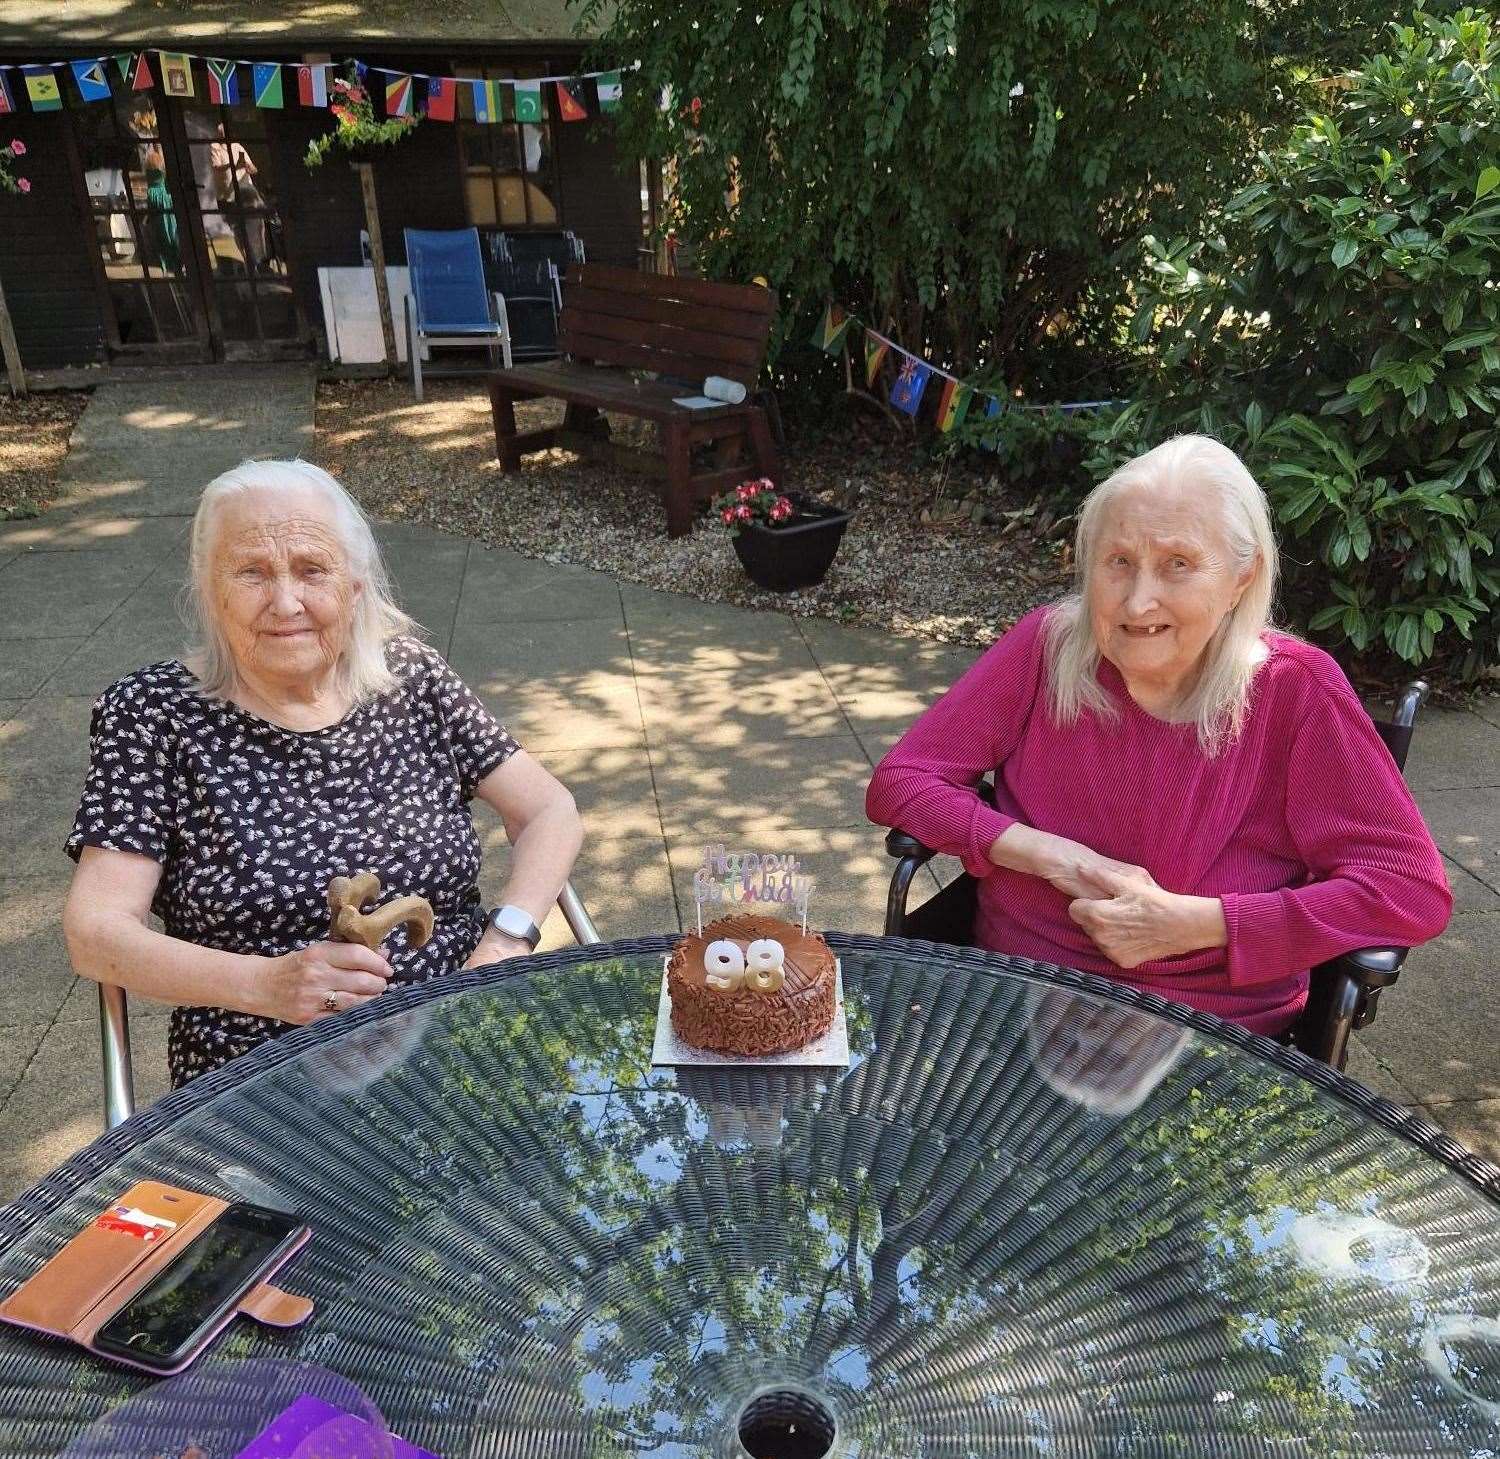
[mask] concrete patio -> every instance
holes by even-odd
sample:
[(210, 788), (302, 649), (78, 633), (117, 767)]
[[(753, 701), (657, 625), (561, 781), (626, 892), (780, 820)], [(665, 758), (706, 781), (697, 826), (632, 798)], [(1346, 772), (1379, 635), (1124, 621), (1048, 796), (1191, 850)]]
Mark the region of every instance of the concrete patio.
[[(701, 603), (397, 523), (380, 532), (403, 600), (439, 648), (526, 745), (575, 791), (589, 832), (575, 881), (606, 937), (676, 930), (692, 915), (691, 873), (706, 840), (783, 846), (807, 857), (819, 879), (812, 920), (822, 927), (878, 932), (889, 863), (861, 808), (870, 768), (905, 727), (975, 656), (968, 651)], [(61, 849), (78, 800), (93, 699), (116, 676), (183, 647), (175, 603), (185, 569), (187, 521), (203, 482), (248, 455), (292, 455), (311, 450), (313, 374), (300, 370), (228, 370), (152, 374), (99, 388), (77, 428), (56, 507), (40, 519), (0, 524), (0, 849), (8, 871), (0, 892), (0, 1199), (15, 1194), (101, 1131), (96, 991), (71, 974), (58, 923), (71, 868)], [(1446, 858), (1458, 905), (1447, 935), (1413, 954), (1377, 1025), (1357, 1037), (1350, 1072), (1392, 1099), (1415, 1107), (1490, 1158), (1500, 1160), (1500, 1010), (1489, 986), (1500, 958), (1500, 704), (1474, 711), (1425, 713), (1408, 775)], [(136, 1002), (132, 1029), (141, 1099), (164, 1091), (166, 1010)], [(497, 821), (483, 811), (489, 899), (503, 881), (505, 850)], [(544, 946), (566, 942), (566, 929), (554, 914)]]

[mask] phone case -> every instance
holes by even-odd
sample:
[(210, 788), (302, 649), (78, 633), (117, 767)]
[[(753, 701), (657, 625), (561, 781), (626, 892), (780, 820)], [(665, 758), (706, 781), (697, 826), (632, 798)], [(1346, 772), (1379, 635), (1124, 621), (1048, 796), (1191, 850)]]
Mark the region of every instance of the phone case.
[(225, 1200), (147, 1180), (136, 1185), (110, 1205), (136, 1209), (148, 1216), (176, 1222), (175, 1228), (159, 1239), (149, 1240), (125, 1230), (106, 1229), (93, 1222), (0, 1304), (0, 1321), (74, 1341), (100, 1357), (156, 1374), (180, 1372), (190, 1364), (240, 1312), (269, 1326), (292, 1327), (308, 1319), (313, 1303), (269, 1284), (271, 1278), (303, 1247), (311, 1234), (307, 1226), (281, 1259), (180, 1362), (170, 1368), (153, 1367), (92, 1346), (97, 1330), (153, 1279), (196, 1235), (212, 1223), (231, 1203)]

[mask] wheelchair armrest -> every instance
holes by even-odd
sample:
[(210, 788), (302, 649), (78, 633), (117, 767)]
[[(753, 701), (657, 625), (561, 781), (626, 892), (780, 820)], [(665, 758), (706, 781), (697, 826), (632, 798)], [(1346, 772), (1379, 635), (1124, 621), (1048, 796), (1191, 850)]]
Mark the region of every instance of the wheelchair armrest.
[[(888, 831), (885, 841), (887, 853), (894, 858), (916, 857), (916, 865), (924, 864), (936, 854), (932, 849), (928, 848), (915, 837), (897, 828)], [(996, 803), (995, 789), (991, 782), (983, 780), (974, 788), (981, 800), (993, 808)]]
[(1347, 976), (1363, 990), (1379, 990), (1393, 985), (1398, 979), (1409, 949), (1397, 947), (1370, 947), (1351, 951), (1319, 965), (1314, 970), (1315, 975), (1324, 973)]
[(888, 855), (898, 859), (914, 857), (919, 865), (931, 859), (935, 853), (924, 845), (916, 838), (897, 828), (889, 830), (885, 838), (885, 845)]

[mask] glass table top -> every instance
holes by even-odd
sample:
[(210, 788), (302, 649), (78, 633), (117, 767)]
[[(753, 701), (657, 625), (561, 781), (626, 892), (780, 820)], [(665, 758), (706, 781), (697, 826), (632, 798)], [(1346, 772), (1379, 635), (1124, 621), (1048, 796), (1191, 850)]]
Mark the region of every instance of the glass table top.
[[(849, 1069), (650, 1067), (662, 954), (640, 943), (605, 947), (450, 992), (429, 984), (376, 1020), (355, 1024), (196, 1102), (122, 1153), (91, 1151), (75, 1189), (0, 1253), (0, 1290), (16, 1286), (132, 1181), (148, 1178), (296, 1209), (315, 1236), (278, 1280), (317, 1303), (306, 1326), (284, 1333), (238, 1320), (212, 1350), (215, 1364), (290, 1358), (355, 1385), (394, 1432), (446, 1459), (735, 1455), (746, 1405), (806, 1402), (805, 1451), (860, 1456), (1494, 1455), (1500, 1452), (1500, 1209), (1478, 1186), (1339, 1096), (1228, 1042), (1115, 1000), (1053, 984), (1018, 961), (949, 957), (914, 944), (840, 941), (851, 1053)], [(0, 1457), (56, 1455), (152, 1381), (60, 1344), (0, 1326)], [(216, 1459), (210, 1419), (197, 1442)]]

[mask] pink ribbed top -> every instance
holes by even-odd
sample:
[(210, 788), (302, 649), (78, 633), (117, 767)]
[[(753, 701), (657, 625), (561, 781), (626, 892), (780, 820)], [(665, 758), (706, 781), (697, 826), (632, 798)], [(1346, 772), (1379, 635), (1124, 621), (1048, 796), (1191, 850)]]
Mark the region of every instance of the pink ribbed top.
[[(1452, 899), (1438, 852), (1397, 768), (1340, 668), (1324, 651), (1288, 636), (1270, 632), (1242, 736), (1212, 760), (1201, 753), (1193, 726), (1159, 721), (1134, 704), (1112, 664), (1102, 662), (1099, 676), (1120, 710), (1112, 722), (1084, 712), (1071, 728), (1056, 725), (1046, 704), (1041, 608), (1023, 618), (919, 719), (877, 767), (866, 796), (871, 820), (905, 830), (936, 850), (959, 857), (980, 883), (975, 940), (983, 947), (1099, 973), (1274, 1035), (1287, 1027), (1307, 1000), (1308, 968), (1343, 952), (1368, 945), (1415, 945), (1437, 935), (1447, 924)], [(1102, 854), (1144, 866), (1167, 890), (1222, 899), (1229, 945), (1149, 963), (1128, 972), (1109, 962), (1067, 914), (1069, 898), (1039, 878), (993, 866), (986, 853), (996, 838), (1016, 821), (1081, 842)], [(996, 769), (997, 810), (980, 801), (973, 787)]]

